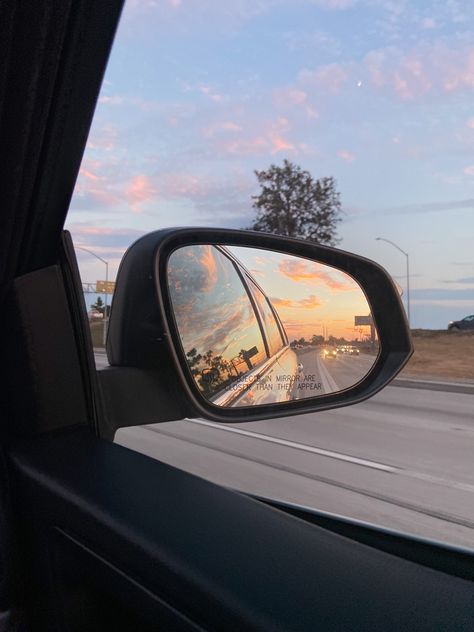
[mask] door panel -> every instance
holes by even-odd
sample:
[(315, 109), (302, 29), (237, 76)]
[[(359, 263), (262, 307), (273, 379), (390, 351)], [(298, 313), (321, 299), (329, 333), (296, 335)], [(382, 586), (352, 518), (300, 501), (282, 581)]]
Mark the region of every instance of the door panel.
[(11, 450), (12, 489), (19, 500), (16, 510), (23, 526), (22, 547), (31, 556), (27, 574), (30, 598), (42, 604), (42, 619), (33, 621), (33, 630), (51, 630), (51, 620), (57, 621), (57, 603), (74, 624), (64, 629), (81, 630), (109, 629), (116, 620), (140, 622), (137, 629), (282, 630), (433, 630), (471, 630), (474, 607), (472, 582), (441, 573), (363, 545), (132, 451), (96, 438), (86, 429), (74, 429), (23, 441)]

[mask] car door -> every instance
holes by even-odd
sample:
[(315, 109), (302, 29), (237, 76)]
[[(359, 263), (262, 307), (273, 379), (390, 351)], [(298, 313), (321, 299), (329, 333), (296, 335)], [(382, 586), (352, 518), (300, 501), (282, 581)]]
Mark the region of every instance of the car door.
[[(472, 560), (466, 552), (392, 536), (321, 516), (277, 508), (218, 486), (112, 443), (102, 422), (101, 408), (113, 405), (99, 398), (86, 316), (71, 243), (60, 236), (121, 7), (119, 0), (102, 3), (86, 0), (22, 3), (7, 0), (0, 5), (0, 38), (2, 69), (0, 80), (0, 139), (2, 207), (1, 247), (2, 357), (6, 371), (1, 385), (2, 417), (2, 490), (0, 620), (4, 630), (84, 631), (105, 630), (255, 630), (376, 629), (391, 630), (472, 629)], [(129, 410), (139, 416), (141, 402), (131, 372), (126, 384)], [(180, 415), (179, 401), (169, 418)]]

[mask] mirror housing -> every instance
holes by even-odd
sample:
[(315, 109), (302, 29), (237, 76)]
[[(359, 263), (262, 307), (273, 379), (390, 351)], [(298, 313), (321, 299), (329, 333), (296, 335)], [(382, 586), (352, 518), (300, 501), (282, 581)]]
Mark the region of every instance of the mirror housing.
[[(407, 320), (396, 286), (386, 271), (377, 264), (365, 258), (336, 249), (290, 238), (256, 232), (203, 228), (178, 228), (157, 231), (144, 236), (132, 245), (124, 256), (118, 273), (110, 318), (107, 345), (107, 353), (110, 364), (117, 367), (134, 367), (152, 372), (157, 382), (157, 388), (167, 396), (186, 400), (184, 406), (187, 417), (202, 417), (219, 422), (241, 422), (331, 409), (360, 402), (372, 396), (389, 383), (407, 362), (413, 351)], [(227, 247), (237, 246), (257, 248), (303, 258), (329, 266), (347, 274), (355, 280), (366, 295), (377, 329), (380, 351), (369, 373), (355, 385), (347, 389), (313, 398), (253, 406), (219, 408), (203, 397), (191, 375), (183, 352), (172, 309), (167, 281), (168, 258), (175, 250), (182, 247), (209, 244)]]

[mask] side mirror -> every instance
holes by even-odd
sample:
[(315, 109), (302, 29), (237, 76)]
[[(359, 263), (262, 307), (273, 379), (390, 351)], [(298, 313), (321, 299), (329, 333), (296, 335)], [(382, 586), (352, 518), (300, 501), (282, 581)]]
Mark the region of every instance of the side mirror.
[(118, 275), (110, 320), (107, 352), (111, 365), (161, 369), (169, 385), (177, 380), (183, 397), (190, 416), (200, 416), (220, 422), (230, 421), (239, 422), (327, 409), (359, 402), (375, 394), (393, 378), (409, 359), (412, 349), (408, 327), (397, 289), (390, 277), (380, 266), (364, 258), (335, 249), (287, 238), (253, 232), (198, 228), (157, 231), (138, 240), (126, 253)]

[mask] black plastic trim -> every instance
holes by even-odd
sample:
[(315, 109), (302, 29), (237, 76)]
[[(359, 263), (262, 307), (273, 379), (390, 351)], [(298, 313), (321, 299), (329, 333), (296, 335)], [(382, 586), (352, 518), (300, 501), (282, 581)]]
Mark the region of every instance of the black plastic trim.
[(328, 513), (309, 507), (291, 503), (272, 498), (250, 495), (258, 500), (307, 522), (324, 528), (330, 531), (396, 556), (454, 576), (474, 582), (474, 550), (456, 546), (450, 544), (395, 531), (380, 526), (346, 517)]

